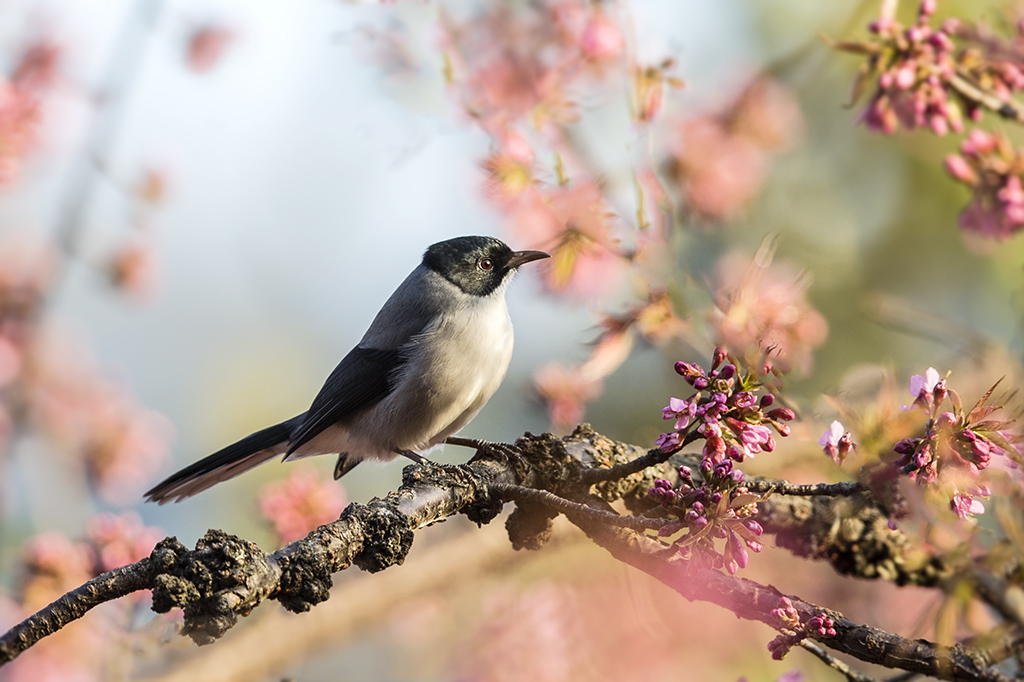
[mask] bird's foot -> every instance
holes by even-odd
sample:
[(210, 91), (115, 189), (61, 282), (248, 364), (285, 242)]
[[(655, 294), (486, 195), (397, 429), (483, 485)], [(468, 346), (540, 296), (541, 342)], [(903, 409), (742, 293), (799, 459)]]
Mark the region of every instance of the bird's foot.
[(418, 464), (436, 464), (418, 453), (408, 450), (397, 450), (398, 454), (407, 458)]
[(479, 439), (451, 436), (447, 438), (444, 443), (473, 448), (477, 451), (467, 464), (471, 463), (487, 455), (496, 455), (505, 459), (508, 463), (518, 466), (525, 466), (525, 461), (515, 446), (505, 443), (488, 441)]

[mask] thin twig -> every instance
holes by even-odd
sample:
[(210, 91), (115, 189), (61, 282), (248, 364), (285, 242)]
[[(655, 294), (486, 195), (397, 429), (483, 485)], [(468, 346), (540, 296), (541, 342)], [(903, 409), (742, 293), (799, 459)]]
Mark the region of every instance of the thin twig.
[(666, 525), (666, 520), (619, 515), (614, 513), (596, 509), (561, 497), (547, 491), (515, 485), (494, 485), (490, 489), (503, 498), (513, 499), (517, 501), (526, 501), (538, 503), (563, 513), (568, 516), (579, 515), (614, 526), (636, 530), (657, 530)]
[(664, 463), (673, 455), (687, 445), (701, 438), (703, 434), (694, 431), (687, 434), (677, 449), (668, 453), (658, 448), (651, 449), (644, 455), (629, 462), (604, 469), (592, 469), (582, 472), (581, 481), (586, 484), (593, 484), (605, 481), (621, 479), (650, 467), (659, 465)]
[(846, 677), (846, 679), (852, 682), (880, 682), (877, 678), (873, 677), (852, 669), (846, 664), (833, 656), (822, 647), (812, 641), (804, 639), (800, 642), (800, 646), (820, 659), (827, 665)]
[(1004, 118), (1019, 123), (1024, 122), (1024, 105), (1013, 99), (1003, 100), (993, 93), (985, 91), (971, 82), (962, 71), (958, 70), (948, 81), (951, 87), (968, 100), (975, 102), (993, 111)]

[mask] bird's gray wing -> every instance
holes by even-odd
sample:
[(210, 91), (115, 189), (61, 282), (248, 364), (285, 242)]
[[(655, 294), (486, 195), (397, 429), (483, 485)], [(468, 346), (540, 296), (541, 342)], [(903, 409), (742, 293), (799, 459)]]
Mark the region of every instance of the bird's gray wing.
[(329, 426), (342, 422), (353, 415), (372, 406), (387, 396), (394, 388), (396, 377), (406, 360), (400, 349), (381, 350), (357, 346), (345, 356), (328, 378), (301, 422), (293, 432), (286, 455), (290, 455)]
[(327, 380), (300, 424), (293, 433), (288, 456), (312, 439), (326, 428), (372, 406), (387, 396), (393, 389), (401, 369), (407, 360), (407, 345), (434, 323), (446, 302), (443, 295), (446, 289), (436, 274), (420, 264), (399, 286), (384, 304), (361, 341), (340, 363)]

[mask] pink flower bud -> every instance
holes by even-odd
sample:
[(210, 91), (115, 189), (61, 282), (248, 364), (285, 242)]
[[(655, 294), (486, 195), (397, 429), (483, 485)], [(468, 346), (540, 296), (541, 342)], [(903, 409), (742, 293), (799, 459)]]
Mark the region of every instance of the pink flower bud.
[(988, 133), (980, 129), (974, 128), (969, 133), (967, 139), (961, 143), (961, 151), (970, 156), (980, 156), (988, 154), (995, 150), (996, 146), (996, 139)]
[(911, 88), (916, 81), (916, 71), (911, 64), (906, 64), (896, 71), (894, 78), (895, 86), (904, 90)]
[(945, 167), (948, 173), (955, 179), (966, 184), (973, 186), (978, 182), (979, 178), (976, 172), (967, 161), (961, 156), (954, 154), (946, 155), (945, 162)]
[(596, 11), (585, 28), (581, 37), (580, 46), (585, 56), (589, 59), (597, 61), (613, 59), (621, 53), (624, 47), (623, 37), (617, 25), (604, 12)]
[(937, 4), (936, 0), (922, 0), (919, 9), (919, 14), (923, 17), (927, 17), (934, 14), (937, 8)]
[(788, 421), (795, 419), (795, 412), (791, 409), (782, 407), (784, 408), (776, 408), (769, 411), (766, 416), (771, 420)]

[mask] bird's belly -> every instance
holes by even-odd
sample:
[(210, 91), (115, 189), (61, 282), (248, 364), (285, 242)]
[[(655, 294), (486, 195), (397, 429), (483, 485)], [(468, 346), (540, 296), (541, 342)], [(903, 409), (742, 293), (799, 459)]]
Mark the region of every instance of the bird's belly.
[(498, 388), (506, 373), (512, 355), (513, 337), (507, 310), (502, 306), (503, 315), (469, 324), (462, 323), (455, 329), (441, 325), (433, 333), (444, 337), (444, 342), (419, 343), (412, 351), (408, 369), (392, 394), (352, 424), (350, 437), (385, 443), (393, 450), (419, 451), (437, 444), (463, 427), (478, 413)]

